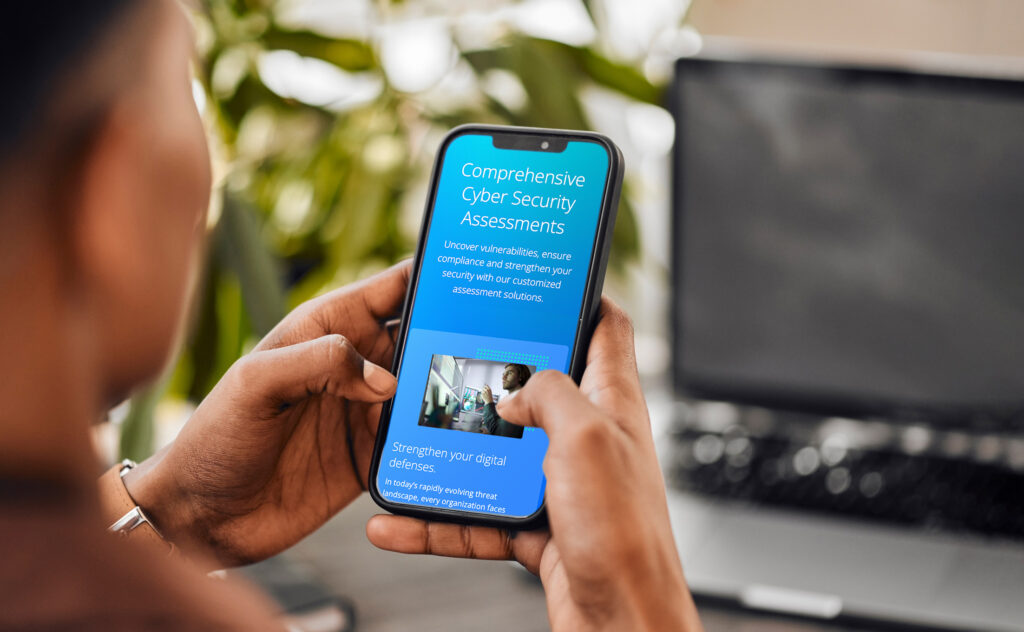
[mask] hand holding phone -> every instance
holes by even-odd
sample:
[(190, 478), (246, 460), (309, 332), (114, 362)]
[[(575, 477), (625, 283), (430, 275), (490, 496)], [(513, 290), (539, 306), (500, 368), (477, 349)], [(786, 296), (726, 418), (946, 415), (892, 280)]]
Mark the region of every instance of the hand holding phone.
[[(579, 380), (582, 372), (604, 275), (622, 175), (622, 156), (610, 140), (594, 133), (466, 125), (448, 135), (438, 153), (393, 365), (398, 381), (395, 397), (383, 407), (368, 487), (374, 500), (389, 511), (426, 518), (526, 528), (542, 525), (546, 480), (541, 466), (549, 439), (542, 428), (524, 428), (501, 418), (493, 404), (523, 389), (538, 371), (553, 369)], [(450, 425), (416, 422), (432, 388), (451, 401), (462, 402), (480, 392), (484, 404), (481, 410), (456, 410)]]
[(544, 465), (551, 478), (547, 496), (550, 531), (521, 532), (514, 536), (504, 529), (429, 522), (401, 516), (374, 516), (367, 525), (368, 538), (377, 546), (391, 551), (496, 560), (515, 559), (542, 578), (553, 631), (586, 629), (699, 631), (701, 626), (682, 571), (670, 524), (664, 486), (636, 366), (631, 325), (624, 312), (606, 299), (589, 350), (586, 369), (579, 388), (568, 377), (549, 371), (538, 374), (514, 397), (498, 405), (501, 415), (514, 422), (545, 429), (551, 441)]

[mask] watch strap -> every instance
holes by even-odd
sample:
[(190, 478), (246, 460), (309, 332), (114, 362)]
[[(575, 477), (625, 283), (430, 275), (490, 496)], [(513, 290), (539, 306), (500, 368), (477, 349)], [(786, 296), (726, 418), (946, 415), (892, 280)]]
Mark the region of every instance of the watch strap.
[(153, 547), (169, 552), (174, 552), (174, 546), (165, 540), (146, 515), (143, 509), (132, 499), (125, 486), (122, 473), (134, 465), (129, 460), (111, 467), (98, 479), (99, 487), (101, 510), (105, 523), (110, 525), (107, 530), (122, 537), (141, 542)]

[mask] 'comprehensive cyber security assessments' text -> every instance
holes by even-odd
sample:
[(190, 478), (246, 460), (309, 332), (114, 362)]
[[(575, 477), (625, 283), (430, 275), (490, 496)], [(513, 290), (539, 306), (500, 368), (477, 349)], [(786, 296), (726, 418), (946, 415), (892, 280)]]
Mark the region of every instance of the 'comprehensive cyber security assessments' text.
[[(556, 220), (557, 214), (566, 215), (572, 212), (577, 203), (577, 197), (571, 193), (586, 186), (586, 175), (569, 172), (536, 171), (528, 167), (519, 169), (478, 165), (472, 162), (465, 162), (459, 172), (469, 183), (461, 190), (461, 199), (471, 207), (462, 217), (460, 224), (475, 227), (508, 230), (525, 231), (558, 235), (564, 234), (566, 227), (564, 222)], [(532, 219), (506, 214), (517, 207), (521, 208), (550, 210), (555, 217), (551, 219)], [(545, 192), (525, 191), (531, 185), (548, 185)], [(552, 186), (564, 189), (566, 193), (553, 193), (549, 190)]]

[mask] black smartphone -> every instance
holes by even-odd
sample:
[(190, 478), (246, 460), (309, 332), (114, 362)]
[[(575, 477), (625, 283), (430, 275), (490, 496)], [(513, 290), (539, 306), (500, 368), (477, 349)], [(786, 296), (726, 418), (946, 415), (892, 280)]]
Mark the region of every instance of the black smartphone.
[(523, 387), (536, 372), (552, 368), (580, 380), (600, 298), (623, 173), (622, 153), (608, 138), (591, 132), (471, 125), (456, 128), (443, 140), (437, 156), (392, 367), (398, 379), (396, 395), (383, 407), (368, 484), (372, 498), (387, 511), (424, 518), (524, 529), (544, 524), (545, 478), (541, 467), (549, 442), (543, 430), (510, 424), (495, 413), (496, 402)]

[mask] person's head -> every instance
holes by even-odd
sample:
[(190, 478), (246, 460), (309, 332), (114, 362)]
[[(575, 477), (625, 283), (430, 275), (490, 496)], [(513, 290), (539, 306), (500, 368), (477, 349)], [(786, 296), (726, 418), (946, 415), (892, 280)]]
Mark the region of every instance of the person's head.
[(43, 2), (17, 2), (6, 8), (0, 31), (0, 47), (9, 67), (8, 92), (0, 102), (0, 283), (5, 312), (18, 308), (48, 315), (49, 322), (68, 330), (51, 332), (56, 337), (75, 334), (90, 357), (84, 362), (108, 403), (160, 371), (173, 344), (205, 225), (211, 178), (205, 135), (193, 98), (189, 68), (193, 47), (190, 25), (177, 0), (47, 0)]
[(514, 363), (510, 363), (505, 365), (502, 377), (502, 384), (504, 389), (508, 391), (514, 391), (523, 387), (531, 376), (530, 368), (525, 365)]

